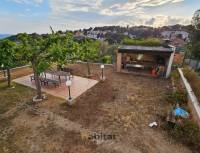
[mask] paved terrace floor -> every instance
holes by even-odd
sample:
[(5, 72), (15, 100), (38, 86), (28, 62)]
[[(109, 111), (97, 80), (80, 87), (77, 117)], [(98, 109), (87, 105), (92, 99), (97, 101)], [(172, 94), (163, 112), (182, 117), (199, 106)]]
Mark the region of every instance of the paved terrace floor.
[[(74, 99), (78, 97), (86, 91), (92, 87), (96, 84), (98, 83), (98, 81), (91, 79), (89, 79), (77, 76), (73, 76), (71, 90), (71, 94)], [(68, 92), (68, 90), (65, 84), (65, 78), (63, 77), (61, 77), (62, 83), (61, 82), (60, 86), (56, 87), (54, 85), (50, 84), (47, 86), (42, 85), (42, 91), (48, 94), (61, 98), (66, 99), (69, 97)], [(34, 79), (31, 83), (30, 76), (32, 75), (28, 75), (23, 77), (15, 79), (14, 82), (36, 89)], [(49, 74), (47, 74), (47, 78), (51, 78), (51, 75)]]

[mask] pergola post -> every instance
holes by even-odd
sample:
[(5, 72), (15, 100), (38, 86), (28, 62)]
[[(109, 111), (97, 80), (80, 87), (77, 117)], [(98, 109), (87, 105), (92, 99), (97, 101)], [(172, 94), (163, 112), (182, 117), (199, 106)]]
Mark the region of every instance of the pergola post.
[(117, 72), (121, 72), (121, 68), (122, 58), (122, 53), (117, 52), (117, 57), (116, 66)]

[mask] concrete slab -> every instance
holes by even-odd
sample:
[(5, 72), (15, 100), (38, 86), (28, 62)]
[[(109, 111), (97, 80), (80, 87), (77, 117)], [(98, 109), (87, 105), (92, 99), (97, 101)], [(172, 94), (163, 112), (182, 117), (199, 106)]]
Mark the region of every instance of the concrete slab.
[[(98, 83), (98, 81), (96, 80), (85, 78), (77, 76), (73, 76), (72, 80), (71, 93), (73, 99), (77, 98), (78, 97), (92, 87)], [(68, 89), (65, 84), (65, 77), (61, 77), (61, 83), (59, 87), (55, 87), (54, 85), (50, 84), (47, 86), (42, 85), (42, 91), (46, 93), (60, 98), (67, 99), (68, 99), (69, 95), (68, 94)], [(30, 87), (34, 89), (36, 89), (34, 79), (31, 83), (30, 76), (32, 75), (28, 75), (23, 77), (13, 80), (13, 81), (19, 84), (21, 84)], [(47, 78), (52, 78), (52, 75), (48, 74), (47, 73)], [(53, 78), (58, 80), (58, 77), (55, 77)]]

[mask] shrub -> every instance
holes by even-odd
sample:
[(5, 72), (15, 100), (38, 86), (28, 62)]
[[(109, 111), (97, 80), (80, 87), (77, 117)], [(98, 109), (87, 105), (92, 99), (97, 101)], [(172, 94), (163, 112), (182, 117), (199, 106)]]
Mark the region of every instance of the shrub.
[(180, 141), (185, 144), (189, 146), (190, 148), (191, 146), (193, 150), (200, 150), (200, 130), (198, 126), (199, 125), (197, 125), (193, 122), (189, 120), (185, 120), (182, 124), (174, 126), (176, 127), (170, 131), (172, 135), (173, 136)]
[(106, 64), (110, 64), (112, 61), (112, 57), (108, 55), (104, 56), (102, 58), (102, 63)]
[(180, 80), (180, 76), (178, 70), (177, 69), (173, 71), (172, 70), (171, 77), (176, 81)]
[(183, 104), (187, 103), (187, 92), (184, 90), (178, 90), (176, 91), (171, 93), (167, 96), (167, 100), (174, 103), (179, 103), (180, 105)]

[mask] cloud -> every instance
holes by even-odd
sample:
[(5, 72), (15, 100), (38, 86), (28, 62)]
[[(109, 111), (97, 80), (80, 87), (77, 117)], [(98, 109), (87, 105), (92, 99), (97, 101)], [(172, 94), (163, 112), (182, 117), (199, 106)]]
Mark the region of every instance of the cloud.
[(135, 17), (128, 18), (123, 21), (119, 21), (118, 25), (134, 25), (136, 26), (141, 25), (145, 25), (155, 27), (159, 27), (168, 25), (181, 24), (186, 25), (190, 23), (191, 21), (191, 19), (189, 18), (179, 16), (175, 16), (171, 17), (173, 16), (159, 15), (153, 15), (155, 16), (149, 15), (137, 15), (139, 16)]
[(124, 3), (117, 3), (113, 5), (108, 8), (102, 10), (101, 13), (101, 14), (106, 15), (122, 15), (129, 16), (134, 14), (143, 13), (144, 13), (146, 8), (153, 7), (163, 6), (164, 5), (176, 3), (182, 2), (185, 0), (136, 0), (132, 1), (128, 1)]
[[(108, 3), (105, 5), (108, 0), (50, 0), (49, 2), (52, 13), (50, 18), (60, 21), (64, 22), (70, 19), (74, 18), (74, 20), (78, 20), (84, 22), (83, 20), (88, 21), (88, 16), (84, 16), (84, 14), (91, 14), (91, 20), (97, 24), (104, 23), (111, 24), (118, 24), (122, 25), (124, 23), (132, 25), (145, 25), (156, 26), (156, 27), (165, 25), (165, 24), (169, 25), (179, 23), (187, 24), (190, 22), (189, 19), (184, 19), (184, 17), (178, 17), (174, 16), (172, 17), (164, 15), (150, 15), (147, 11), (148, 8), (151, 8), (183, 2), (185, 0), (124, 0), (120, 0), (113, 2)], [(76, 14), (71, 12), (82, 12), (82, 14)], [(96, 14), (96, 20), (92, 14)], [(101, 20), (103, 16), (104, 20)]]
[(36, 4), (37, 5), (43, 3), (44, 0), (9, 0), (10, 2), (14, 2), (20, 4)]
[[(93, 27), (98, 26), (103, 26), (116, 25), (125, 26), (144, 25), (156, 27), (167, 25), (178, 24), (189, 24), (191, 16), (185, 17), (189, 14), (184, 14), (180, 16), (176, 16), (176, 12), (180, 11), (177, 5), (173, 4), (179, 4), (185, 0), (48, 0), (48, 2), (49, 3), (45, 3), (47, 0), (7, 0), (7, 1), (28, 5), (24, 9), (24, 11), (15, 13), (11, 12), (7, 17), (0, 12), (1, 17), (0, 20), (0, 32), (9, 33), (14, 33), (26, 31), (27, 32), (34, 32), (43, 33), (50, 32), (49, 27), (50, 25), (56, 30), (76, 29)], [(48, 12), (43, 10), (39, 12), (36, 8), (32, 9), (31, 6), (35, 6), (42, 4), (43, 2), (44, 4), (40, 9), (47, 8), (45, 5), (49, 5)], [(177, 6), (175, 10), (170, 10), (171, 6)], [(169, 16), (168, 9), (173, 16)], [(155, 11), (151, 11), (155, 8), (159, 8)], [(188, 7), (186, 6), (180, 9), (185, 9)], [(38, 13), (35, 16), (34, 13)]]
[(148, 25), (152, 26), (156, 21), (156, 18), (151, 18), (151, 19), (146, 21), (145, 24)]
[(107, 0), (49, 0), (50, 7), (53, 15), (61, 16), (70, 12), (74, 12), (78, 11), (85, 12), (92, 12), (97, 13), (101, 15), (108, 16), (131, 16), (133, 15), (145, 13), (146, 8), (158, 7), (160, 6), (183, 2), (185, 0), (125, 0), (125, 2), (121, 0), (119, 0), (113, 3), (113, 2), (107, 5), (104, 5), (106, 1)]
[(56, 15), (60, 15), (58, 14), (63, 15), (61, 14), (73, 11), (81, 11), (86, 12), (99, 10), (99, 8), (100, 8), (102, 4), (102, 0), (49, 0), (50, 7), (52, 11), (53, 14)]

